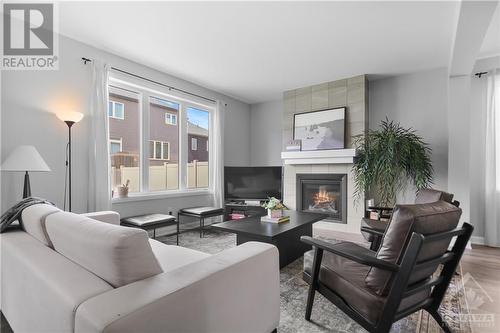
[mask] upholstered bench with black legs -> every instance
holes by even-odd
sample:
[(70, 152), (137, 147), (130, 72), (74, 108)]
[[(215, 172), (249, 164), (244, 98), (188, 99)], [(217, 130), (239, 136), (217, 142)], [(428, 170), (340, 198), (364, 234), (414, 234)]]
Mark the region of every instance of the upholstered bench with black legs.
[(205, 224), (204, 223), (206, 218), (218, 216), (224, 216), (224, 209), (215, 207), (192, 207), (190, 208), (186, 208), (179, 210), (177, 220), (180, 221), (180, 216), (188, 216), (198, 218), (200, 223), (200, 238), (204, 237), (203, 236), (203, 232), (205, 228)]
[(121, 225), (125, 226), (138, 228), (142, 229), (146, 231), (153, 230), (153, 239), (156, 238), (156, 229), (162, 227), (172, 225), (176, 225), (176, 231), (175, 233), (177, 237), (177, 245), (179, 245), (179, 225), (178, 221), (175, 216), (164, 214), (146, 214), (148, 215), (143, 215), (125, 218), (121, 219)]

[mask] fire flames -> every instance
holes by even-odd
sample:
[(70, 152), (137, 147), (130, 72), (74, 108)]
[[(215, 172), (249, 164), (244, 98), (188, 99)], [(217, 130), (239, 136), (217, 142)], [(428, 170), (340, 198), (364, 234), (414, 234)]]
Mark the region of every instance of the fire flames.
[(318, 204), (331, 202), (335, 201), (337, 197), (336, 196), (333, 192), (330, 192), (326, 191), (326, 187), (322, 186), (321, 185), (318, 192), (314, 194), (312, 199), (314, 203), (314, 205), (318, 205)]

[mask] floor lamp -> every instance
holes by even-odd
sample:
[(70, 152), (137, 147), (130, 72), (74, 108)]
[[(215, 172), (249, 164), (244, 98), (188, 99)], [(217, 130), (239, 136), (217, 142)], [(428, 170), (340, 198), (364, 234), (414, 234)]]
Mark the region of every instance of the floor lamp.
[(2, 164), (0, 168), (2, 171), (25, 172), (23, 192), (23, 199), (26, 198), (31, 197), (31, 189), (30, 185), (29, 172), (46, 172), (51, 171), (50, 169), (34, 146), (26, 145), (15, 148)]
[[(68, 141), (67, 148), (66, 167), (68, 171), (68, 204), (69, 212), (73, 211), (72, 210), (72, 171), (71, 158), (72, 154), (71, 147), (71, 132), (72, 126), (82, 120), (84, 114), (77, 112), (65, 112), (59, 113), (57, 115), (59, 119), (65, 122), (68, 127)], [(64, 201), (66, 203), (66, 194), (65, 196)], [(66, 189), (66, 182), (65, 184), (65, 191)]]

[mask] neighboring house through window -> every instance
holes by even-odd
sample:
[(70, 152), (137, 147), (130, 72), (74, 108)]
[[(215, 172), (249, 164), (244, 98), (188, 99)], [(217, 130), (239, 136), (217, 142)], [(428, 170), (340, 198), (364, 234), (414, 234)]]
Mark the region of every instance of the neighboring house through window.
[(195, 151), (197, 150), (198, 142), (197, 138), (191, 138), (191, 150)]
[(112, 101), (114, 100), (109, 100), (108, 107), (108, 116), (116, 119), (120, 119), (123, 120), (124, 118), (124, 104), (120, 102)]

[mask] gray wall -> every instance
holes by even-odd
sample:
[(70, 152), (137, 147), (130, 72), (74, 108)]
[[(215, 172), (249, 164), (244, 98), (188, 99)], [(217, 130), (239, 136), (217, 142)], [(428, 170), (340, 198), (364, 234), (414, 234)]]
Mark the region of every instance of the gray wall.
[(283, 101), (281, 100), (267, 102), (251, 105), (251, 113), (250, 111), (251, 121), (250, 125), (251, 131), (250, 138), (251, 164), (254, 166), (278, 166), (282, 165), (281, 158), (282, 129)]
[(460, 201), (460, 208), (462, 209), (461, 222), (470, 221), (470, 164), (468, 158), (470, 155), (470, 124), (471, 120), (470, 113), (470, 102), (471, 80), (470, 74), (465, 76), (450, 77), (449, 82), (449, 96), (448, 119), (449, 136), (448, 157), (448, 191), (454, 194), (456, 199)]
[[(432, 161), (434, 169), (434, 187), (446, 190), (448, 186), (448, 120), (447, 116), (448, 98), (448, 75), (446, 67), (433, 70), (377, 80), (369, 82), (369, 123), (371, 129), (376, 129), (382, 120), (386, 118), (400, 122), (403, 127), (411, 127), (430, 144), (432, 151)], [(408, 188), (407, 192), (397, 199), (401, 202), (413, 202), (415, 194), (414, 189)]]
[[(73, 128), (73, 210), (78, 213), (87, 211), (88, 153), (89, 120), (88, 115), (91, 86), (91, 67), (83, 64), (80, 58), (85, 57), (102, 59), (119, 68), (202, 95), (217, 99), (221, 99), (228, 103), (225, 121), (225, 164), (230, 165), (249, 165), (250, 161), (250, 105), (215, 92), (84, 44), (61, 36), (60, 41), (60, 65), (58, 71), (3, 71), (1, 81), (1, 157), (2, 161), (16, 146), (24, 144), (35, 145), (52, 170), (47, 173), (32, 173), (31, 180), (33, 195), (47, 198), (62, 208), (64, 185), (64, 175), (65, 147), (67, 139), (67, 126), (54, 115), (59, 110), (72, 110), (84, 113), (86, 117)], [(186, 206), (210, 204), (211, 196), (204, 195), (185, 198), (176, 198), (115, 204), (112, 208), (125, 215), (137, 214), (149, 212), (159, 212)], [(23, 177), (22, 173), (1, 172), (1, 206), (2, 212), (21, 198)]]

